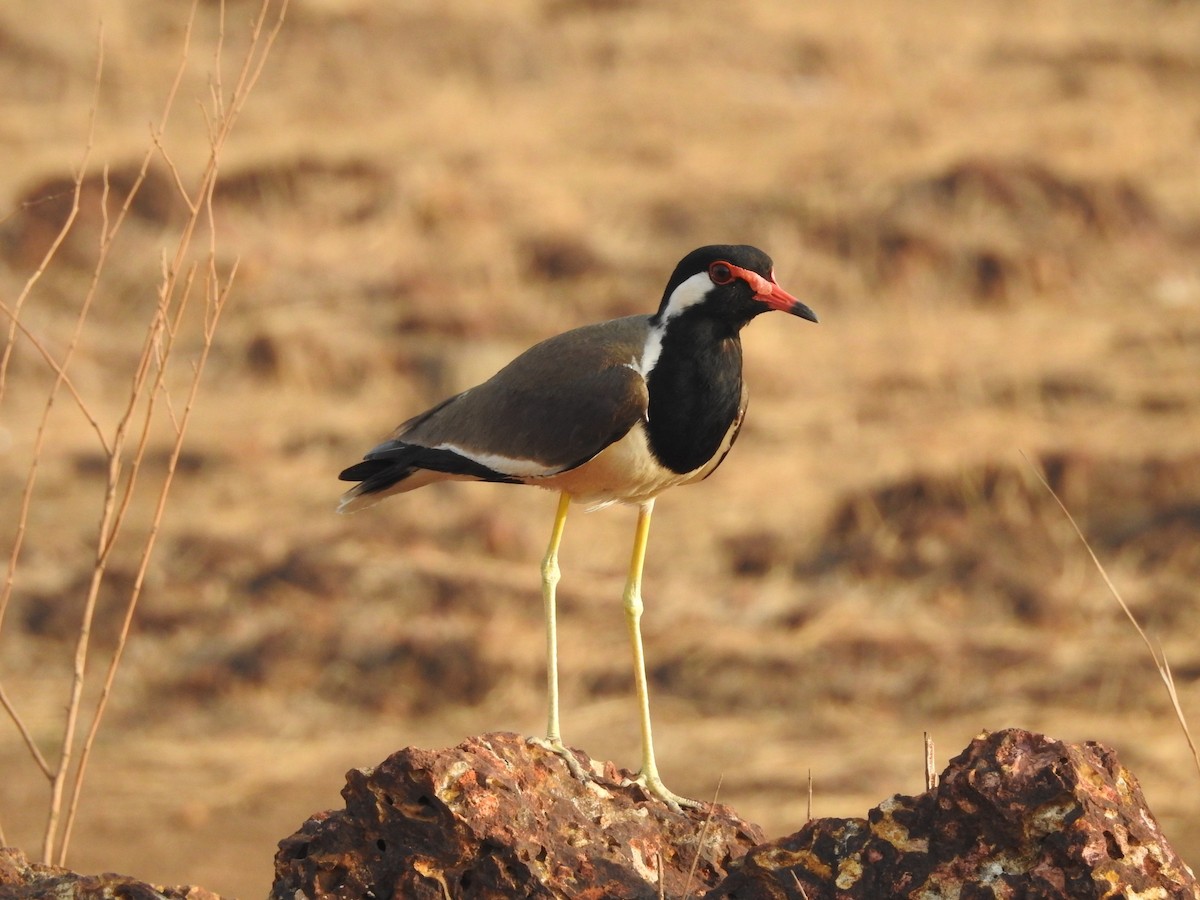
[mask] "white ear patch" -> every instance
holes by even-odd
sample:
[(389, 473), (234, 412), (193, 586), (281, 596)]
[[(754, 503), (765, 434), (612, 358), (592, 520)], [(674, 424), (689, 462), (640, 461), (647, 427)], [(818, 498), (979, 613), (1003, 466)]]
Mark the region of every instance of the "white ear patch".
[(701, 302), (714, 286), (708, 274), (705, 270), (691, 276), (676, 287), (670, 295), (659, 322), (651, 327), (636, 370), (647, 378), (657, 362), (661, 352), (663, 335), (670, 319), (688, 308)]
[(683, 311), (689, 307), (701, 302), (714, 286), (706, 270), (690, 277), (678, 285), (670, 295), (662, 317), (663, 324), (672, 317)]

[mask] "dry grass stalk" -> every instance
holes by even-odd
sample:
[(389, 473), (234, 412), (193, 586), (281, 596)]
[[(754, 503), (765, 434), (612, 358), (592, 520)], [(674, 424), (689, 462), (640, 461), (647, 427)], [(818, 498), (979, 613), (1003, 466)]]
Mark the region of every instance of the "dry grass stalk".
[[(55, 373), (55, 381), (48, 394), (41, 421), (37, 428), (31, 465), (22, 494), (16, 532), (11, 550), (4, 583), (0, 590), (0, 630), (3, 624), (14, 586), (16, 570), (23, 545), (40, 455), (51, 410), (60, 387), (67, 386), (79, 408), (88, 419), (103, 445), (104, 437), (99, 425), (87, 411), (87, 405), (67, 377), (66, 368), (77, 345), (86, 315), (86, 304), (77, 319), (76, 328), (60, 363), (23, 324), (20, 319), (25, 303), (55, 257), (73, 227), (79, 212), (82, 187), (92, 153), (103, 64), (103, 29), (97, 37), (99, 49), (84, 153), (75, 176), (71, 207), (65, 220), (37, 267), (11, 305), (0, 300), (0, 307), (9, 319), (9, 327), (4, 348), (0, 358), (0, 404), (4, 398), (7, 385), (7, 375), (18, 333), (27, 339)], [(19, 720), (6, 697), (3, 706), (15, 720)], [(29, 744), (28, 734), (22, 727), (22, 735)]]
[(712, 819), (723, 780), (723, 775), (719, 780), (714, 790), (712, 799), (698, 838), (696, 852), (693, 858), (684, 887), (684, 899), (690, 897), (690, 888), (695, 876), (695, 872), (698, 864)]
[(1165, 687), (1175, 715), (1185, 737), (1198, 773), (1200, 773), (1200, 754), (1194, 741), (1179, 699), (1171, 670), (1164, 651), (1152, 642), (1116, 587), (1071, 513), (1038, 467), (1034, 465), (1022, 450), (1021, 455), (1030, 466), (1040, 482), (1051, 495), (1085, 548), (1108, 589), (1148, 650)]
[(813, 817), (813, 784), (812, 769), (809, 768), (807, 774), (807, 788), (806, 811), (806, 822), (812, 821)]
[[(257, 81), (283, 21), (288, 0), (282, 0), (271, 21), (272, 0), (264, 0), (252, 24), (248, 48), (233, 90), (226, 96), (219, 69), (225, 37), (223, 5), (210, 82), (211, 108), (206, 116), (210, 151), (206, 166), (192, 191), (162, 142), (163, 134), (186, 70), (197, 6), (193, 3), (184, 35), (180, 61), (137, 177), (114, 221), (108, 221), (108, 167), (103, 172), (101, 239), (95, 264), (69, 343), (58, 360), (20, 320), (20, 311), (75, 223), (91, 151), (102, 71), (103, 38), (101, 34), (86, 153), (75, 178), (75, 189), (71, 214), (14, 304), (2, 306), (10, 321), (8, 340), (0, 361), (0, 401), (14, 344), (18, 336), (30, 342), (54, 374), (37, 429), (6, 578), (0, 597), (0, 627), (15, 583), (47, 427), (60, 390), (65, 386), (92, 428), (107, 464), (95, 553), (75, 645), (72, 679), (58, 758), (48, 763), (12, 700), (0, 685), (0, 702), (16, 726), (38, 767), (51, 783), (42, 861), (64, 864), (78, 810), (88, 762), (124, 654), (205, 367), (237, 268), (222, 276), (217, 267), (217, 232), (212, 203), (222, 151)], [(128, 399), (110, 432), (106, 432), (66, 374), (79, 343), (114, 241), (156, 155), (168, 167), (188, 212), (172, 257), (163, 259), (158, 296), (132, 376)], [(136, 576), (126, 598), (121, 627), (77, 763), (74, 758), (91, 648), (91, 633), (107, 568), (140, 481), (154, 426), (165, 415), (170, 424), (172, 440), (150, 524), (137, 549)], [(179, 411), (171, 404), (171, 374), (187, 367), (186, 400)], [(204, 309), (199, 329), (184, 316), (198, 284), (202, 286)], [(208, 229), (208, 246), (202, 261), (191, 260), (197, 228)], [(179, 360), (179, 338), (188, 337), (198, 346), (194, 360)], [(70, 791), (65, 821), (62, 813), (69, 783)]]

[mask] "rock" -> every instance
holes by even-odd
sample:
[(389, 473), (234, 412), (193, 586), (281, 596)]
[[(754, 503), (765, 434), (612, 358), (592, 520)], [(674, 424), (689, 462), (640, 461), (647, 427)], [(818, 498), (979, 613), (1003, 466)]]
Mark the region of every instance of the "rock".
[(64, 868), (29, 862), (24, 853), (16, 848), (0, 847), (0, 900), (107, 900), (118, 898), (122, 900), (222, 900), (218, 895), (200, 887), (152, 885), (127, 876), (110, 873), (95, 875), (81, 875)]
[(759, 845), (760, 830), (720, 805), (706, 812), (675, 813), (620, 781), (627, 774), (578, 756), (596, 778), (589, 785), (571, 777), (561, 759), (510, 734), (483, 735), (446, 751), (404, 750), (372, 770), (352, 770), (343, 793), (347, 809), (316, 815), (280, 844), (272, 897), (282, 900), (333, 898), (642, 898), (945, 898), (1200, 898), (1196, 878), (1164, 840), (1134, 778), (1112, 751), (1096, 743), (1068, 744), (1017, 729), (981, 735), (947, 767), (937, 787), (917, 797), (893, 796), (864, 818), (814, 820), (792, 836)]
[(896, 796), (870, 811), (867, 818), (813, 820), (793, 835), (754, 848), (734, 866), (734, 870), (707, 898), (869, 898), (892, 897), (935, 898), (1163, 898), (1200, 897), (1195, 876), (1167, 843), (1147, 806), (1135, 776), (1118, 762), (1115, 752), (1097, 743), (1068, 744), (1018, 729), (980, 735), (946, 770), (936, 788), (917, 797)]
[(698, 896), (724, 878), (732, 861), (763, 840), (762, 831), (719, 804), (708, 811), (674, 812), (636, 787), (621, 784), (630, 775), (577, 754), (585, 770), (594, 774), (590, 783), (572, 777), (563, 759), (513, 734), (497, 733), (474, 737), (447, 751), (401, 750), (373, 769), (349, 771), (343, 793), (346, 809), (312, 816), (297, 833), (280, 842), (272, 897), (281, 900), (332, 898), (520, 897), (643, 898)]

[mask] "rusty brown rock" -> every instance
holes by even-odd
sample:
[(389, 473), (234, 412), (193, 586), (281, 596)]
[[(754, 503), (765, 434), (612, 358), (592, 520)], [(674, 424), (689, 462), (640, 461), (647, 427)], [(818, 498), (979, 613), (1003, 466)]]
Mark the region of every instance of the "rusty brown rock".
[(0, 900), (107, 900), (118, 898), (122, 900), (221, 900), (220, 896), (203, 888), (191, 886), (166, 886), (149, 884), (128, 876), (111, 873), (95, 875), (81, 875), (61, 867), (44, 865), (30, 862), (24, 853), (16, 848), (0, 847)]
[(587, 898), (643, 898), (700, 896), (724, 877), (732, 860), (763, 840), (762, 831), (719, 804), (711, 811), (674, 812), (623, 781), (629, 774), (577, 755), (594, 779), (588, 783), (572, 777), (562, 759), (514, 734), (498, 733), (471, 738), (449, 751), (402, 750), (371, 770), (351, 770), (342, 792), (347, 808), (311, 817), (297, 833), (280, 842), (272, 897), (284, 900), (331, 898), (558, 897)]
[(731, 874), (708, 898), (840, 898), (1070, 898), (1200, 898), (1196, 877), (1167, 843), (1144, 800), (1136, 778), (1120, 764), (1113, 750), (1096, 743), (1068, 744), (1018, 729), (980, 735), (947, 769), (936, 789), (916, 797), (896, 796), (870, 811), (867, 818), (814, 820), (793, 835), (756, 847), (735, 864)]

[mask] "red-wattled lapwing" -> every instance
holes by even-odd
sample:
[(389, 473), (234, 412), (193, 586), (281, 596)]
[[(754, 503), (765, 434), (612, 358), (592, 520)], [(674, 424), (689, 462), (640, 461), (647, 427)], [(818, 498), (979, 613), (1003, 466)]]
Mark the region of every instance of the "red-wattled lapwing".
[(640, 625), (642, 571), (654, 498), (666, 489), (704, 479), (722, 462), (738, 434), (747, 405), (739, 331), (760, 313), (776, 309), (816, 322), (814, 312), (776, 284), (771, 258), (752, 246), (702, 246), (682, 259), (668, 281), (657, 313), (622, 318), (574, 329), (533, 346), (481, 385), (458, 394), (400, 425), (392, 437), (339, 475), (342, 480), (360, 482), (344, 494), (339, 510), (349, 513), (385, 497), (443, 480), (472, 480), (533, 485), (561, 492), (542, 572), (548, 655), (548, 720), (546, 745), (562, 756), (577, 776), (582, 768), (560, 740), (558, 704), (555, 594), (560, 575), (557, 556), (571, 500), (595, 507), (617, 502), (638, 505), (639, 511), (624, 598), (641, 719), (642, 761), (637, 783), (672, 806), (696, 804), (670, 792), (660, 780), (654, 756)]

